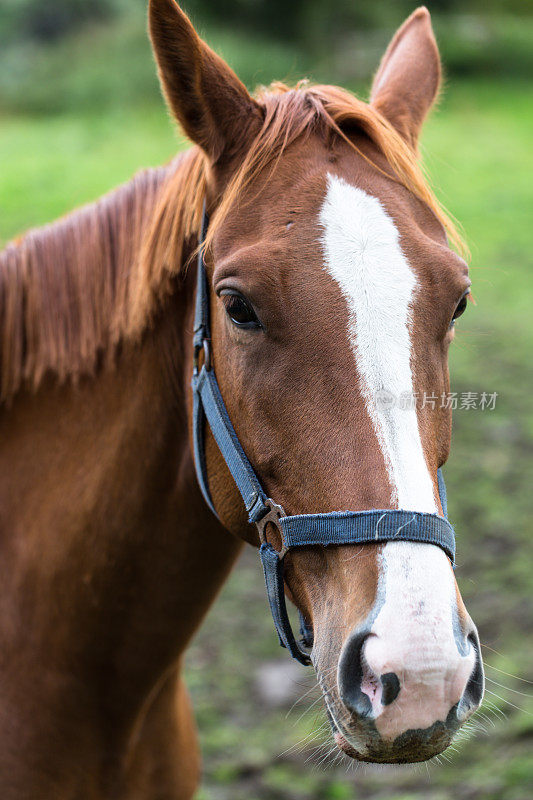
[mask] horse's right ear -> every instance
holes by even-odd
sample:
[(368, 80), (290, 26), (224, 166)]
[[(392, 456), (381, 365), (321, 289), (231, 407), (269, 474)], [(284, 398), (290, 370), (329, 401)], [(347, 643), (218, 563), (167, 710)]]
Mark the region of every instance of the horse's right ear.
[(262, 122), (262, 114), (260, 108), (228, 65), (200, 39), (187, 16), (173, 0), (150, 0), (149, 11), (149, 31), (158, 67), (161, 84), (169, 106), (188, 137), (202, 148), (213, 161), (238, 154), (246, 145), (248, 140), (259, 128)]

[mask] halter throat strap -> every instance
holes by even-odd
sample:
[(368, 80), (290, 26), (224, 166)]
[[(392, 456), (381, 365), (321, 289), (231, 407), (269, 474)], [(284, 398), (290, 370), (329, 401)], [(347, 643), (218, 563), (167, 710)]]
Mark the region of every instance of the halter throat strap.
[[(197, 263), (197, 280), (193, 342), (194, 348), (192, 387), (193, 397), (193, 433), (195, 466), (199, 486), (210, 509), (216, 514), (209, 490), (205, 454), (205, 424), (209, 424), (211, 431), (242, 498), (250, 522), (257, 526), (260, 542), (260, 553), (270, 608), (281, 645), (289, 650), (292, 656), (302, 664), (311, 664), (309, 653), (298, 644), (293, 633), (287, 612), (284, 588), (284, 557), (289, 550), (297, 547), (376, 543), (391, 541), (413, 541), (437, 545), (447, 554), (453, 565), (455, 558), (455, 540), (453, 528), (447, 519), (446, 489), (440, 468), (437, 473), (439, 493), (444, 516), (406, 510), (392, 509), (360, 511), (339, 511), (328, 513), (287, 516), (282, 508), (266, 495), (240, 443), (230, 419), (218, 385), (211, 357), (209, 289), (204, 259), (204, 244), (209, 220), (204, 207)], [(267, 540), (266, 531), (269, 523), (278, 528), (283, 547), (277, 552)], [(301, 632), (305, 643), (309, 646), (312, 635), (308, 624), (301, 614)]]

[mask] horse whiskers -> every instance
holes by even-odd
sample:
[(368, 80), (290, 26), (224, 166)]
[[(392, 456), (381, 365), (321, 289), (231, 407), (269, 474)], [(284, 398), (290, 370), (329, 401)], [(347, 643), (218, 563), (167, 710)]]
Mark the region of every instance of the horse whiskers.
[(345, 769), (346, 774), (350, 771), (354, 772), (361, 767), (361, 762), (357, 761), (354, 759), (346, 758), (344, 762), (346, 766), (346, 771)]
[[(329, 723), (324, 723), (318, 728), (312, 731), (304, 737), (279, 754), (278, 758), (281, 758), (296, 750), (301, 746), (303, 747), (304, 743), (310, 744), (313, 741), (317, 740), (322, 733), (325, 727)], [(320, 746), (324, 745), (325, 739), (324, 741)]]
[(479, 717), (484, 720), (494, 728), (496, 727), (494, 720), (489, 717), (488, 714), (485, 714), (479, 710), (476, 712), (476, 716)]
[(320, 692), (320, 687), (317, 681), (311, 688), (302, 695), (296, 699), (289, 709), (286, 714), (285, 719), (287, 719), (296, 706), (302, 702), (306, 697), (314, 691), (318, 689)]
[(488, 710), (498, 713), (505, 718), (506, 716), (505, 714), (495, 702), (485, 694), (483, 700), (483, 709)]
[(459, 731), (455, 734), (455, 738), (459, 739), (463, 736), (468, 736), (469, 738), (472, 734), (480, 732), (484, 732), (480, 723), (475, 719), (473, 718), (466, 723), (465, 723)]
[(331, 764), (332, 767), (340, 766), (346, 759), (347, 758), (345, 754), (340, 750), (337, 747), (337, 752)]
[(500, 721), (506, 721), (508, 717), (506, 713), (502, 710), (495, 704), (490, 701), (489, 699), (485, 698), (484, 701), (483, 706), (487, 712), (494, 714), (496, 718)]
[(337, 745), (333, 745), (325, 754), (318, 763), (315, 764), (315, 768), (318, 769), (322, 767), (328, 760), (332, 755), (338, 751)]
[[(446, 762), (451, 763), (452, 763), (452, 759), (450, 755), (446, 752), (442, 752), (440, 755)], [(447, 750), (451, 749), (451, 748), (450, 744), (447, 749)]]
[(331, 696), (332, 689), (333, 687), (329, 688), (331, 687), (326, 686), (321, 676), (319, 678), (319, 686), (324, 696)]
[(523, 692), (512, 688), (500, 683), (489, 677), (485, 676), (486, 681), (488, 681), (493, 684), (499, 687), (516, 694), (532, 699), (533, 695), (527, 692)]
[(319, 745), (313, 748), (310, 753), (306, 759), (304, 763), (307, 764), (315, 758), (320, 751), (323, 751), (326, 746), (327, 746), (325, 741)]
[(479, 734), (488, 735), (488, 731), (483, 724), (478, 721), (472, 722), (470, 726), (465, 725), (455, 736), (454, 739), (456, 741), (460, 741), (463, 739), (468, 739), (475, 735)]
[(282, 759), (301, 750), (303, 751), (305, 746), (311, 744), (316, 741), (318, 737), (308, 738), (313, 734), (309, 734), (309, 735), (300, 740), (284, 750), (278, 754), (277, 759)]
[(329, 668), (325, 671), (323, 671), (317, 670), (317, 678), (319, 682), (321, 678), (323, 678), (328, 677), (339, 668), (338, 667), (335, 663), (335, 665)]
[[(501, 720), (501, 718), (495, 715), (492, 718), (489, 713), (482, 712), (479, 709), (478, 713), (481, 718), (487, 720), (487, 722), (491, 724), (494, 729), (496, 727), (496, 723), (494, 720), (495, 717), (498, 722), (502, 721)], [(488, 709), (489, 712), (492, 709)]]
[(502, 702), (529, 716), (533, 716), (533, 713), (524, 708), (520, 707), (508, 700), (502, 697), (496, 693), (486, 688), (486, 692), (494, 696)]
[(295, 726), (306, 714), (307, 714), (323, 699), (323, 695), (321, 693), (306, 710), (304, 710), (294, 723)]
[(313, 701), (309, 707), (305, 709), (295, 721), (294, 726), (313, 709), (323, 698), (323, 696), (330, 691), (319, 682), (324, 679), (324, 676), (331, 674), (337, 667), (335, 666), (323, 673), (318, 675), (318, 679), (316, 683), (292, 704), (285, 717), (287, 719), (296, 706), (300, 703), (310, 694), (316, 690), (320, 691), (318, 697)]
[(293, 744), (285, 753), (307, 742), (312, 741), (326, 734), (330, 727), (327, 719), (322, 719), (321, 722), (318, 713), (313, 720), (314, 726), (312, 730), (298, 741)]
[(326, 750), (325, 751), (321, 756), (319, 760), (313, 763), (313, 768), (316, 770), (320, 769), (323, 764), (328, 758), (331, 754), (331, 748)]
[[(533, 681), (517, 676), (511, 673), (507, 672), (492, 665), (486, 662), (485, 663), (485, 667), (487, 667), (498, 672), (514, 679), (528, 684), (533, 685)], [(487, 647), (485, 644), (481, 646)]]

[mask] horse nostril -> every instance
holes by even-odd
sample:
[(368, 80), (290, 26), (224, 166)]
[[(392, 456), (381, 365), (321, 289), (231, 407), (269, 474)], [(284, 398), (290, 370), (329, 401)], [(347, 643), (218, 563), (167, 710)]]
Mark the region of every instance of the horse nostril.
[(350, 637), (344, 647), (340, 657), (338, 675), (339, 693), (342, 701), (347, 709), (361, 717), (369, 717), (372, 712), (372, 704), (369, 697), (361, 689), (363, 678), (362, 651), (369, 634), (366, 630)]
[(400, 683), (398, 677), (393, 671), (382, 675), (380, 679), (382, 686), (382, 696), (381, 701), (383, 706), (390, 705), (396, 699), (400, 691)]
[[(379, 679), (373, 675), (365, 661), (364, 650), (370, 635), (366, 630), (351, 637), (346, 644), (340, 657), (338, 678), (340, 698), (348, 710), (363, 718), (374, 714), (373, 701), (380, 703), (378, 699), (381, 693), (381, 703), (384, 707), (393, 703), (398, 696), (401, 686), (397, 675), (393, 672), (383, 673)], [(381, 692), (379, 692), (379, 683), (381, 683)]]
[(476, 634), (471, 633), (467, 638), (475, 652), (475, 663), (465, 689), (457, 710), (458, 718), (465, 716), (472, 710), (480, 706), (484, 690), (484, 674), (482, 660), (480, 652), (479, 640)]

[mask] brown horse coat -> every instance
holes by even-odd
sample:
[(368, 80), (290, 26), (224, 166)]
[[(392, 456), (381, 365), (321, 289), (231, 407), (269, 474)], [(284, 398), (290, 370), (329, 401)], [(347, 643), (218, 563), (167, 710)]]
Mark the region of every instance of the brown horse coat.
[[(197, 487), (190, 447), (190, 386), (194, 270), (188, 266), (195, 249), (204, 196), (212, 219), (208, 241), (215, 366), (231, 418), (263, 485), (291, 513), (395, 506), (395, 496), (379, 437), (369, 418), (362, 377), (346, 334), (346, 296), (324, 268), (319, 219), (332, 180), (377, 198), (394, 223), (420, 287), (412, 314), (414, 390), (448, 391), (447, 355), (452, 314), (468, 284), (464, 262), (448, 248), (444, 230), (456, 234), (422, 177), (416, 154), (417, 135), (438, 88), (440, 67), (427, 11), (417, 10), (396, 35), (376, 75), (370, 106), (335, 87), (275, 87), (252, 98), (234, 74), (200, 39), (173, 0), (151, 0), (151, 35), (165, 93), (174, 115), (197, 146), (164, 168), (148, 171), (96, 203), (23, 238), (0, 254), (0, 442), (0, 656), (0, 777), (2, 800), (101, 800), (105, 798), (191, 798), (200, 768), (194, 726), (180, 671), (183, 653), (245, 542), (258, 543), (212, 437), (207, 439), (210, 488), (222, 524), (208, 511)], [(420, 760), (444, 749), (451, 737), (428, 687), (425, 664), (406, 662), (401, 695), (409, 708), (425, 702), (433, 728), (399, 737), (397, 702), (378, 715), (371, 730), (342, 692), (346, 676), (334, 674), (341, 652), (346, 655), (361, 624), (373, 614), (384, 583), (385, 548), (369, 545), (356, 554), (347, 547), (294, 554), (287, 565), (288, 591), (314, 625), (314, 658), (338, 745), (350, 755), (369, 760)], [(430, 476), (447, 458), (450, 430), (449, 410), (424, 408), (417, 413), (420, 441)], [(270, 336), (259, 339), (230, 324), (224, 290), (229, 287), (248, 297)], [(454, 588), (448, 604), (463, 638), (475, 635), (446, 561), (437, 563), (435, 575)], [(468, 674), (455, 689), (452, 672), (434, 691), (450, 705), (460, 698)]]

